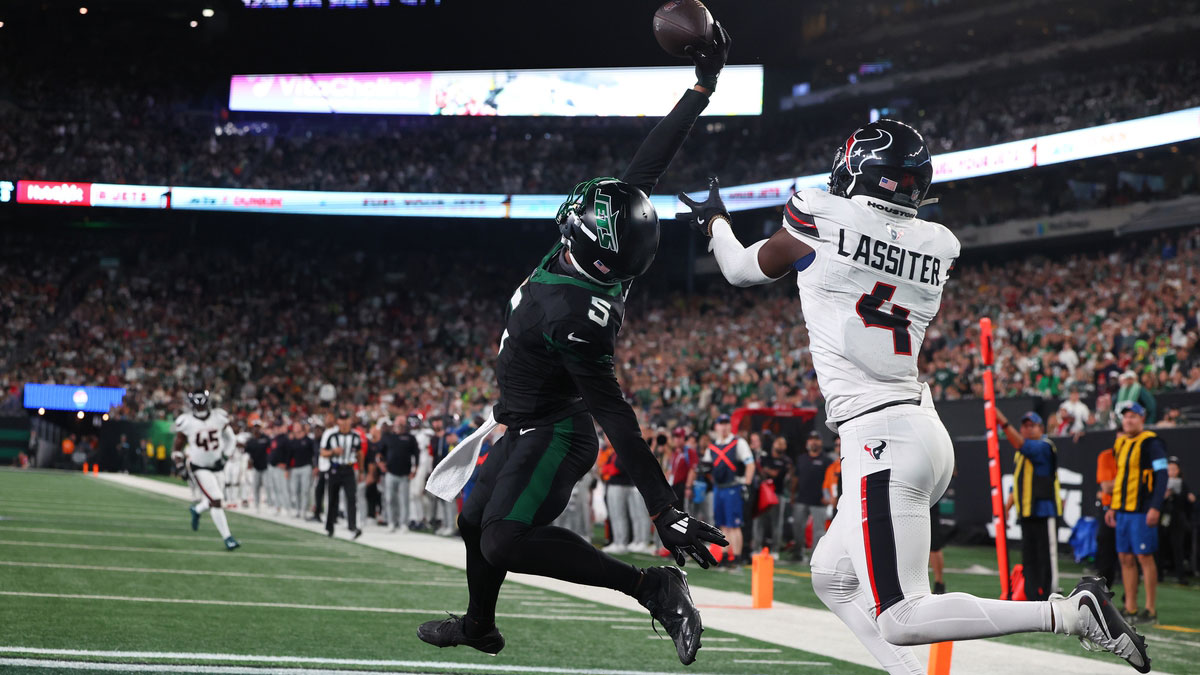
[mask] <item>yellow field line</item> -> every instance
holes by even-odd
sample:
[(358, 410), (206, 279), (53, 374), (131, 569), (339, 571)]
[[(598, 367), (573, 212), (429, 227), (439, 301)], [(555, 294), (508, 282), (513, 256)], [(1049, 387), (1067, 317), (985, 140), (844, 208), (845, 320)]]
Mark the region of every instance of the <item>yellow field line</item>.
[(811, 573), (807, 572), (799, 572), (786, 569), (777, 568), (775, 571), (777, 573), (792, 576), (804, 578), (811, 578)]
[(1179, 632), (1196, 634), (1200, 634), (1200, 629), (1181, 626), (1158, 624), (1156, 627), (1160, 629)]

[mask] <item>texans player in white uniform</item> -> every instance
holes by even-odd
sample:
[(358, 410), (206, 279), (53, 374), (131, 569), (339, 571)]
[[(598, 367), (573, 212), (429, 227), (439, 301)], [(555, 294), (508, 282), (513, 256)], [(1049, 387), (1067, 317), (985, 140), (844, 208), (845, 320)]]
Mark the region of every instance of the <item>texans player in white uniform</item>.
[(703, 203), (679, 196), (692, 213), (679, 215), (712, 240), (710, 247), (726, 280), (737, 286), (767, 284), (795, 271), (819, 386), (826, 401), (828, 424), (841, 436), (843, 493), (831, 528), (812, 554), (813, 588), (825, 604), (846, 623), (889, 673), (912, 675), (924, 672), (908, 645), (1041, 631), (1078, 636), (1086, 648), (1098, 646), (1123, 658), (1141, 673), (1150, 671), (1144, 641), (1110, 603), (1111, 594), (1099, 578), (1085, 577), (1067, 598), (1057, 595), (1045, 602), (1017, 602), (983, 599), (961, 593), (931, 595), (926, 571), (930, 547), (929, 508), (943, 495), (955, 466), (952, 442), (933, 406), (928, 386), (918, 380), (917, 358), (927, 328), (940, 308), (942, 292), (960, 250), (959, 241), (946, 227), (915, 217), (932, 179), (932, 163), (926, 142), (915, 129), (894, 120), (879, 120), (856, 131), (836, 153), (828, 191), (801, 189), (786, 203), (782, 228), (769, 238), (744, 248), (735, 236), (714, 179)]
[(231, 534), (223, 507), (224, 493), (223, 469), (226, 461), (234, 451), (235, 437), (226, 412), (221, 409), (210, 409), (210, 394), (206, 389), (187, 394), (192, 411), (177, 416), (173, 426), (176, 433), (172, 456), (177, 465), (185, 464), (191, 481), (201, 495), (200, 501), (190, 507), (192, 529), (197, 531), (201, 515), (206, 510), (211, 510), (211, 517), (224, 541), (227, 550), (233, 550), (241, 546)]

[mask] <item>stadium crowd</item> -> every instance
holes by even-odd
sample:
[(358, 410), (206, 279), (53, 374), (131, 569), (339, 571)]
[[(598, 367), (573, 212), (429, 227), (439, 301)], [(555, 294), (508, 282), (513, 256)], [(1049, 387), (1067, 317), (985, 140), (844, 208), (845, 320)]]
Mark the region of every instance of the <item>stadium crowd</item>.
[[(226, 112), (221, 81), (187, 86), (156, 76), (152, 68), (139, 68), (101, 82), (84, 73), (0, 79), (0, 154), (0, 161), (15, 178), (248, 188), (429, 192), (565, 193), (581, 177), (612, 173), (627, 162), (655, 120), (608, 118), (484, 118), (273, 116)], [(861, 100), (751, 118), (709, 118), (701, 121), (658, 190), (663, 193), (702, 187), (708, 174), (718, 173), (726, 186), (828, 171), (832, 152), (852, 129), (846, 123), (873, 106), (918, 126), (930, 140), (935, 154), (1138, 117), (1200, 105), (1200, 93), (1188, 85), (1200, 74), (1200, 59), (1190, 56), (1175, 61), (1147, 58), (1114, 65), (1101, 62), (1088, 67), (1066, 66), (1039, 72), (1037, 77), (995, 75), (987, 88), (974, 81), (926, 88), (877, 101)], [(978, 222), (980, 215), (997, 213), (992, 204), (974, 198), (956, 209), (952, 222)], [(1056, 193), (1064, 191), (1070, 173), (1044, 182)], [(1068, 197), (1059, 208), (1067, 210), (1087, 201)], [(1177, 194), (1182, 188), (1175, 180), (1162, 188)], [(1115, 182), (1116, 165), (1107, 174)]]
[[(348, 404), (368, 418), (394, 414), (393, 405), (472, 418), (496, 398), (493, 365), (503, 303), (538, 254), (508, 256), (508, 261), (449, 260), (300, 239), (283, 246), (268, 239), (237, 246), (194, 242), (166, 232), (129, 239), (83, 230), (71, 246), (38, 247), (28, 235), (6, 234), (0, 275), (14, 292), (0, 295), (0, 324), (3, 328), (0, 409), (19, 410), (22, 382), (123, 386), (128, 392), (117, 417), (137, 420), (170, 419), (181, 406), (180, 391), (201, 381), (238, 417), (264, 410), (296, 419)], [(1148, 243), (1125, 243), (1104, 253), (962, 265), (927, 336), (919, 364), (937, 399), (980, 397), (977, 319), (991, 315), (997, 328), (998, 395), (1065, 397), (1073, 387), (1086, 397), (1118, 394), (1120, 374), (1129, 371), (1150, 395), (1163, 391), (1200, 391), (1200, 229), (1163, 234)], [(619, 380), (649, 425), (672, 426), (685, 419), (705, 429), (716, 416), (747, 404), (820, 405), (799, 299), (789, 282), (758, 290), (731, 289), (715, 281), (708, 290), (693, 295), (634, 292), (617, 352)], [(80, 251), (119, 262), (86, 272)], [(72, 290), (61, 270), (75, 268), (85, 287)], [(68, 292), (77, 299), (53, 315), (46, 310)]]

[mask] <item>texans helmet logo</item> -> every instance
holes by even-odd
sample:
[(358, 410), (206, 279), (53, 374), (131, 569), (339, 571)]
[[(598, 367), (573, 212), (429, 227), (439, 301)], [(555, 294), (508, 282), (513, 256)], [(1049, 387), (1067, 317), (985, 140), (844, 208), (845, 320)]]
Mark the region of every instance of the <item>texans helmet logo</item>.
[(873, 456), (876, 460), (880, 459), (883, 452), (887, 445), (887, 441), (876, 441), (877, 445), (873, 448), (871, 441), (864, 446), (864, 450)]

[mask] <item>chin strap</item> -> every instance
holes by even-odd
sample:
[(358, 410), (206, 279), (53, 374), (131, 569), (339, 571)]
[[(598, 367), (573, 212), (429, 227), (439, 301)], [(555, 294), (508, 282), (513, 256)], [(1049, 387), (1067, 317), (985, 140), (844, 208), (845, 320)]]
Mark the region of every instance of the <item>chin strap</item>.
[(570, 263), (572, 268), (586, 279), (593, 283), (604, 286), (609, 286), (616, 285), (620, 282), (607, 282), (601, 281), (588, 274), (578, 262), (575, 256), (570, 254), (569, 248), (564, 251), (563, 255)]

